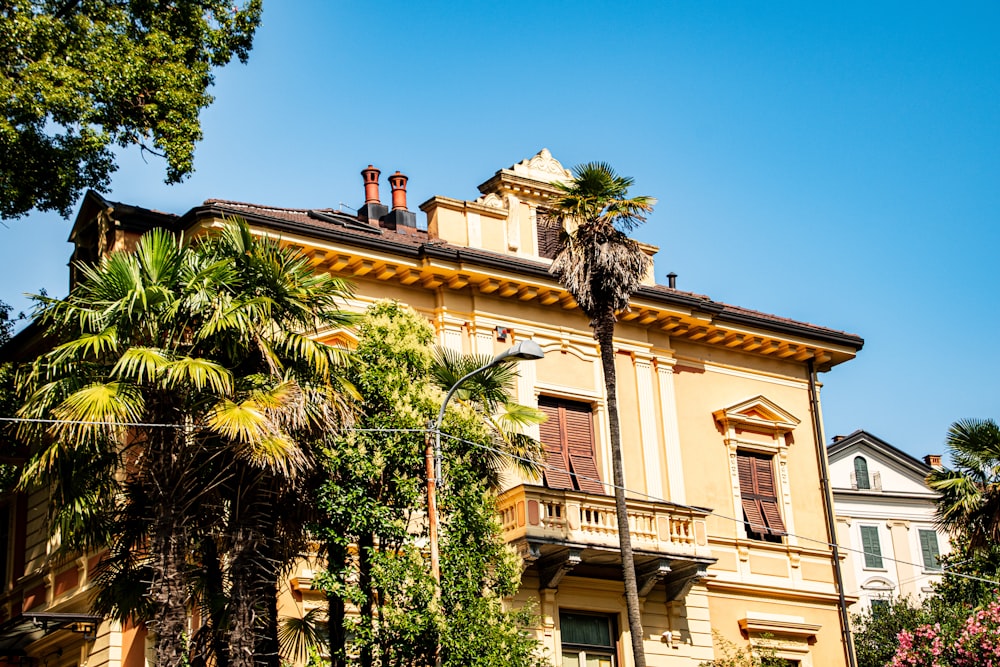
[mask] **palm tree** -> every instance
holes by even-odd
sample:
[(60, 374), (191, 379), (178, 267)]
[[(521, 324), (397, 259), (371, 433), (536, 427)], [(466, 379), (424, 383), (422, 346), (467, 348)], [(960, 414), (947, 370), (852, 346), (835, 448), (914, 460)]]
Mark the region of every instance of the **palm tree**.
[(928, 485), (940, 494), (937, 505), (937, 518), (940, 525), (952, 532), (965, 533), (972, 548), (981, 548), (1000, 542), (1000, 427), (993, 420), (965, 419), (953, 423), (949, 429), (946, 442), (955, 469), (942, 468), (933, 470), (928, 478)]
[[(261, 512), (262, 495), (276, 486), (276, 480), (302, 478), (312, 467), (309, 438), (340, 423), (344, 413), (344, 384), (338, 379), (344, 352), (312, 340), (307, 333), (348, 321), (337, 305), (347, 292), (343, 281), (311, 272), (306, 257), (269, 239), (254, 239), (245, 223), (236, 223), (192, 246), (160, 229), (146, 234), (131, 253), (111, 253), (95, 266), (79, 266), (83, 279), (65, 300), (42, 300), (41, 320), (65, 342), (35, 361), (26, 380), (34, 390), (19, 413), (24, 417), (60, 419), (48, 429), (26, 426), (23, 430), (41, 445), (25, 469), (23, 483), (51, 482), (63, 517), (72, 517), (84, 498), (93, 513), (77, 533), (86, 546), (110, 546), (111, 565), (135, 582), (148, 572), (149, 622), (157, 637), (157, 664), (175, 667), (187, 660), (186, 620), (194, 588), (190, 554), (222, 550), (217, 559), (227, 564), (228, 602), (225, 618), (230, 667), (247, 667), (272, 631), (254, 619), (271, 619), (277, 573), (276, 517), (272, 508)], [(82, 485), (72, 471), (83, 462), (93, 471), (93, 481)], [(260, 549), (264, 565), (246, 555), (247, 545)]]
[[(472, 412), (480, 423), (486, 426), (493, 437), (493, 449), (480, 449), (476, 460), (478, 471), (491, 490), (501, 491), (503, 473), (512, 466), (529, 477), (537, 477), (540, 471), (539, 463), (542, 458), (542, 444), (522, 431), (523, 427), (540, 423), (545, 419), (544, 412), (512, 401), (513, 384), (518, 376), (518, 361), (510, 360), (488, 368), (466, 380), (454, 395), (454, 402)], [(446, 348), (437, 348), (429, 374), (437, 387), (446, 393), (460, 379), (475, 370), (487, 365), (492, 360), (488, 356), (468, 355)]]
[(655, 199), (643, 196), (629, 198), (628, 191), (634, 179), (618, 175), (607, 163), (587, 163), (573, 168), (574, 179), (566, 184), (556, 183), (559, 193), (552, 201), (544, 218), (547, 224), (556, 225), (565, 230), (561, 235), (562, 247), (556, 256), (550, 270), (574, 298), (584, 314), (588, 316), (599, 346), (606, 390), (616, 507), (627, 609), (635, 667), (645, 667), (643, 636), (633, 555), (631, 544), (625, 496), (620, 426), (617, 399), (613, 338), (617, 313), (627, 308), (631, 297), (648, 271), (651, 260), (626, 233), (642, 223), (655, 204)]

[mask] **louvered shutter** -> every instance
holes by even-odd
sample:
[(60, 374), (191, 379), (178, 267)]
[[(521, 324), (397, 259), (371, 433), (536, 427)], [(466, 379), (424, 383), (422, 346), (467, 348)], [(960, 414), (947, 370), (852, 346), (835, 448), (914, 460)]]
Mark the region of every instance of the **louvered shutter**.
[(539, 408), (548, 418), (539, 426), (540, 436), (545, 456), (544, 483), (548, 488), (566, 490), (574, 489), (572, 478), (570, 474), (562, 424), (562, 419), (559, 402), (545, 397), (539, 397)]
[(936, 531), (922, 529), (918, 531), (919, 536), (923, 562), (925, 570), (942, 570), (939, 560), (939, 549)]
[(773, 462), (771, 457), (754, 457), (757, 488), (761, 509), (768, 527), (773, 535), (785, 535), (785, 528), (778, 507), (776, 487), (774, 481)]
[(737, 462), (743, 509), (751, 532), (757, 535), (784, 535), (786, 531), (779, 510), (773, 472), (772, 458), (768, 456), (737, 452)]
[(577, 488), (582, 491), (594, 494), (605, 494), (604, 486), (600, 481), (600, 477), (596, 463), (594, 448), (593, 420), (590, 406), (582, 403), (565, 402), (562, 407), (568, 454), (572, 470), (575, 474), (574, 480)]
[(864, 553), (865, 567), (872, 568), (882, 568), (883, 566), (877, 526), (860, 526), (862, 542), (862, 548)]
[(763, 535), (766, 531), (766, 524), (756, 497), (756, 488), (754, 482), (754, 462), (750, 455), (738, 453), (737, 461), (743, 510), (751, 532)]
[(545, 451), (546, 463), (549, 467), (545, 472), (545, 483), (550, 489), (578, 489), (587, 493), (604, 494), (604, 487), (601, 483), (594, 452), (594, 434), (591, 408), (588, 404), (545, 397), (539, 397), (539, 407), (549, 419), (540, 426), (540, 435)]
[(545, 220), (545, 213), (539, 210), (536, 218), (537, 224), (537, 231), (538, 253), (540, 257), (551, 259), (555, 257), (561, 249), (561, 234), (563, 230), (559, 225)]
[(857, 488), (866, 490), (871, 488), (869, 474), (866, 459), (859, 456), (854, 459), (855, 475), (856, 476)]

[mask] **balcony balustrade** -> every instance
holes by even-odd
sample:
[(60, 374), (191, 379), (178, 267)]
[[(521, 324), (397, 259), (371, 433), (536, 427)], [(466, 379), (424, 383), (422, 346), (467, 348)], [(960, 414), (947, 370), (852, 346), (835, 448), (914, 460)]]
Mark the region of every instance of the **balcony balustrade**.
[[(498, 508), (505, 537), (508, 543), (523, 541), (591, 548), (617, 549), (619, 544), (618, 523), (613, 496), (596, 495), (573, 491), (553, 490), (538, 486), (522, 485), (504, 492), (498, 499)], [(628, 499), (627, 503), (630, 534), (634, 550), (652, 555), (691, 556), (709, 557), (705, 520), (709, 511), (675, 506), (671, 504)]]

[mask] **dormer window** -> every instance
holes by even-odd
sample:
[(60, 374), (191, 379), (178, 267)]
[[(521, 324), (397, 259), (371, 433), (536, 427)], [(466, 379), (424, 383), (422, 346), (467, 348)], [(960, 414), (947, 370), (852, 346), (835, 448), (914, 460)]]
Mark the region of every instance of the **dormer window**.
[(864, 457), (859, 456), (854, 458), (854, 483), (852, 486), (856, 489), (866, 490), (871, 489), (871, 485), (867, 462)]

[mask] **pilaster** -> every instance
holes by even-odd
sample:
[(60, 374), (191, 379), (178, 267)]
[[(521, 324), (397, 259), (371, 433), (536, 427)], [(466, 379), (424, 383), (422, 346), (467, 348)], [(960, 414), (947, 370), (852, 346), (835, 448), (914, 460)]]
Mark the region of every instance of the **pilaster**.
[(669, 491), (669, 500), (682, 504), (686, 503), (686, 496), (681, 451), (681, 447), (675, 395), (673, 372), (673, 361), (657, 358), (656, 363), (656, 368), (659, 387), (660, 407), (663, 423), (664, 446), (666, 457), (667, 476)]
[(886, 524), (890, 532), (895, 562), (898, 589), (897, 593), (902, 596), (910, 596), (916, 599), (919, 594), (918, 585), (921, 574), (921, 568), (909, 564), (915, 562), (910, 549), (910, 541), (909, 536), (910, 522), (902, 520), (888, 520)]
[(664, 495), (659, 453), (659, 441), (656, 424), (652, 368), (652, 358), (634, 354), (634, 361), (636, 373), (638, 404), (640, 422), (641, 440), (645, 472), (646, 492), (653, 499), (663, 499)]

